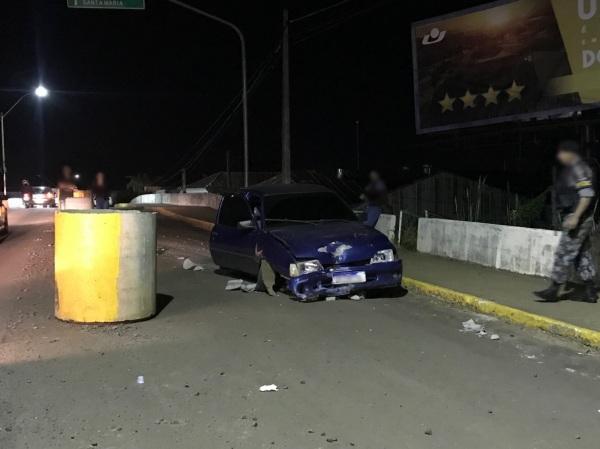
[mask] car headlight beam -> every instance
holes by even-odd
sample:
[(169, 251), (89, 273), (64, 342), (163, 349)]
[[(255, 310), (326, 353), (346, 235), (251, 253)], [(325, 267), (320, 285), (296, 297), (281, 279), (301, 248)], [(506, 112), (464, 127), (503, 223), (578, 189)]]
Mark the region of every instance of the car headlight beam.
[(393, 249), (384, 249), (386, 250), (381, 250), (376, 253), (375, 254), (371, 259), (370, 262), (372, 264), (380, 263), (393, 262), (395, 259), (395, 257)]
[(306, 274), (314, 272), (323, 271), (323, 267), (319, 260), (309, 260), (307, 261), (300, 261), (295, 263), (291, 263), (289, 267), (289, 271), (290, 277), (297, 277)]

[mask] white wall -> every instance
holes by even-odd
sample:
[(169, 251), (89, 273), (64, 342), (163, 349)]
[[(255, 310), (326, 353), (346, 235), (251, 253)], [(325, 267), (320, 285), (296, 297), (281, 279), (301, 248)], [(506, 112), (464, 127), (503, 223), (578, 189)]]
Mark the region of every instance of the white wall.
[(559, 241), (561, 233), (556, 231), (450, 220), (419, 218), (417, 248), (419, 252), (446, 257), (519, 273), (549, 277), (552, 269), (554, 253)]
[(207, 207), (218, 210), (222, 197), (221, 195), (214, 194), (206, 192), (208, 193), (156, 193), (140, 195), (132, 200), (131, 204), (175, 205), (188, 206), (198, 206)]

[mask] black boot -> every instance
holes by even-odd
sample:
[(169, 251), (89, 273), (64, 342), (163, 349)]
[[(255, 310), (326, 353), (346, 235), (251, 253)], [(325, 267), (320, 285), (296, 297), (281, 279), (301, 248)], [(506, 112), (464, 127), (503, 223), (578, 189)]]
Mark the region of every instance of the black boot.
[(585, 291), (583, 299), (584, 302), (591, 303), (597, 303), (597, 291), (593, 281), (590, 281), (585, 283)]
[(558, 302), (559, 298), (559, 292), (561, 284), (555, 282), (551, 282), (553, 283), (547, 288), (543, 290), (534, 292), (534, 293), (540, 300), (535, 301), (542, 302)]

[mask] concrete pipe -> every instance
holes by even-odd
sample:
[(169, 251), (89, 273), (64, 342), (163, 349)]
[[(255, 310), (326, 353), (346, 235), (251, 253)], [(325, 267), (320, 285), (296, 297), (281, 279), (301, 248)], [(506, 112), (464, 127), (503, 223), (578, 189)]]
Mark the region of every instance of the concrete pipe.
[(156, 312), (156, 214), (131, 210), (89, 210), (67, 211), (55, 212), (55, 279), (56, 283), (55, 316), (61, 320), (83, 323), (108, 323), (140, 320), (153, 316)]

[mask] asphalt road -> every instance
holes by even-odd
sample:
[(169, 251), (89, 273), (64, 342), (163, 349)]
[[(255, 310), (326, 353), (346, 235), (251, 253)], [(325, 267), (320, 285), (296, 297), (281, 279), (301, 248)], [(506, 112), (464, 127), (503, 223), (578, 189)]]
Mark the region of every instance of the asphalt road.
[[(429, 298), (410, 295), (397, 299), (376, 299), (300, 304), (282, 296), (274, 298), (258, 293), (224, 292), (226, 277), (215, 273), (206, 252), (206, 233), (179, 222), (159, 219), (159, 289), (162, 312), (151, 321), (115, 326), (80, 326), (53, 319), (52, 246), (51, 213), (36, 211), (11, 211), (12, 234), (0, 247), (0, 449), (103, 448), (144, 449), (319, 448), (419, 449), (423, 448), (498, 449), (599, 448), (600, 436), (600, 356), (578, 345), (457, 310)], [(488, 337), (462, 332), (462, 322), (470, 318), (486, 325)], [(203, 272), (183, 271), (179, 257), (190, 257), (206, 266)], [(278, 384), (279, 392), (262, 393), (260, 385)], [(144, 384), (136, 384), (137, 376), (144, 376)], [(500, 335), (496, 342), (488, 338), (493, 333)]]

